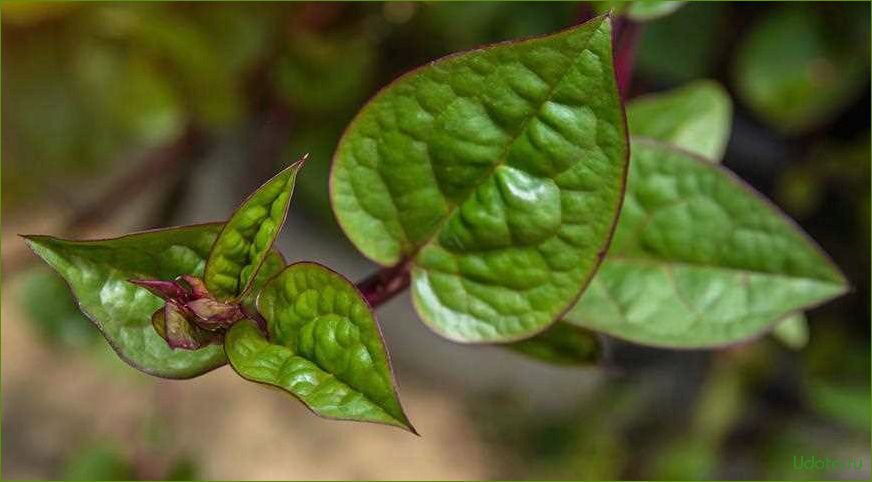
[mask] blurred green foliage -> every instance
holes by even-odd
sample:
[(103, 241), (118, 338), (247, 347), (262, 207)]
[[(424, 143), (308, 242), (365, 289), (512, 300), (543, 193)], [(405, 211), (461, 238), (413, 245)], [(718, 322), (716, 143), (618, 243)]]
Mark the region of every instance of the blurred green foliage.
[(193, 460), (184, 456), (174, 458), (166, 454), (142, 453), (137, 457), (126, 453), (118, 443), (112, 443), (107, 439), (84, 444), (70, 453), (64, 464), (60, 480), (81, 481), (140, 480), (197, 480), (199, 476), (199, 468)]
[(778, 324), (772, 332), (773, 336), (786, 346), (797, 350), (803, 348), (808, 342), (809, 335), (808, 330), (808, 321), (802, 313), (797, 313), (788, 316)]
[(63, 470), (63, 480), (83, 481), (88, 480), (133, 480), (133, 469), (117, 448), (107, 444), (94, 444), (81, 447), (69, 457)]
[(805, 5), (793, 5), (785, 4), (756, 20), (740, 42), (737, 50), (735, 72), (737, 92), (750, 108), (773, 127), (787, 134), (796, 134), (818, 127), (836, 115), (850, 102), (854, 100), (869, 79), (869, 11), (849, 13), (845, 10), (815, 9)]
[(69, 288), (63, 279), (52, 270), (40, 267), (26, 272), (22, 296), (22, 300), (28, 316), (41, 336), (52, 343), (71, 348), (85, 348), (93, 346), (103, 338), (91, 321), (84, 316), (71, 296)]
[(636, 69), (639, 74), (659, 82), (677, 84), (699, 78), (713, 78), (717, 66), (718, 50), (722, 45), (723, 38), (728, 27), (726, 11), (729, 7), (720, 1), (705, 4), (697, 3), (687, 4), (673, 14), (646, 24), (639, 43), (636, 61)]

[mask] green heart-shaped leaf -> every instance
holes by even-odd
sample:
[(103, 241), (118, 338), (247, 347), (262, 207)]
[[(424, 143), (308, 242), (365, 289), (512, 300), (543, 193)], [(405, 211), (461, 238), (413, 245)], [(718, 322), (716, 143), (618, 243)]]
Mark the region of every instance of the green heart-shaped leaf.
[(601, 16), (582, 25), (544, 37), (493, 45), (443, 58), (411, 72), (393, 82), (364, 107), (342, 137), (335, 156), (331, 178), (331, 198), (338, 221), (357, 248), (372, 259), (387, 266), (410, 262), (414, 305), (430, 328), (450, 339), (463, 342), (502, 342), (523, 339), (545, 329), (573, 303), (595, 270), (609, 241), (623, 193), (627, 159), (626, 130), (612, 66), (611, 20)]
[(663, 141), (697, 154), (714, 162), (720, 162), (729, 139), (732, 117), (732, 104), (728, 94), (720, 85), (712, 81), (696, 81), (675, 90), (638, 97), (627, 104), (627, 115), (630, 131), (633, 136), (642, 136)]
[(64, 277), (78, 301), (81, 309), (97, 326), (121, 358), (131, 365), (149, 374), (167, 378), (189, 378), (199, 375), (224, 364), (226, 360), (221, 345), (211, 345), (195, 351), (173, 350), (152, 328), (151, 315), (163, 305), (163, 301), (145, 289), (128, 282), (129, 279), (156, 279), (171, 280), (183, 274), (202, 275), (206, 257), (221, 228), (222, 223), (215, 223), (136, 233), (113, 239), (90, 241), (70, 241), (44, 236), (26, 236), (31, 249)]
[(634, 138), (628, 189), (615, 238), (604, 263), (577, 305), (566, 315), (566, 320), (585, 327), (644, 344), (683, 348), (715, 346), (745, 340), (769, 329), (783, 317), (845, 293), (847, 281), (816, 245), (779, 210), (725, 169), (662, 143)]
[(328, 418), (374, 422), (397, 426), (414, 431), (402, 409), (397, 395), (387, 352), (375, 319), (367, 304), (354, 286), (341, 276), (320, 265), (312, 263), (295, 263), (269, 281), (258, 297), (257, 306), (267, 323), (270, 340), (266, 339), (253, 322), (247, 321), (235, 324), (225, 338), (226, 351), (233, 368), (245, 379), (282, 388), (298, 398), (317, 414)]
[(204, 281), (209, 292), (217, 299), (224, 301), (241, 298), (249, 290), (256, 275), (285, 221), (294, 187), (296, 176), (304, 161), (305, 157), (284, 170), (261, 186), (238, 208), (225, 225), (210, 253), (205, 270)]
[(527, 339), (505, 345), (509, 349), (548, 363), (559, 365), (588, 365), (594, 363), (599, 359), (600, 351), (599, 340), (595, 334), (585, 329), (562, 322), (557, 322), (545, 331)]

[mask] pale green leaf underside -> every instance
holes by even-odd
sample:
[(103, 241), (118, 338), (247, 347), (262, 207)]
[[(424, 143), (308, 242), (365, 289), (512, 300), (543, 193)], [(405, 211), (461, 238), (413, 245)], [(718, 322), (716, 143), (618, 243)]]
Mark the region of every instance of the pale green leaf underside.
[(167, 378), (188, 378), (199, 375), (224, 364), (226, 360), (221, 346), (214, 345), (194, 351), (172, 350), (154, 330), (150, 322), (152, 313), (163, 305), (163, 301), (146, 290), (128, 282), (129, 279), (156, 279), (171, 280), (182, 274), (202, 275), (206, 257), (223, 224), (215, 223), (132, 234), (115, 239), (92, 241), (70, 241), (44, 236), (27, 237), (31, 248), (61, 275), (69, 284), (83, 311), (98, 327), (121, 358), (133, 366), (147, 373)]
[(205, 269), (204, 280), (208, 291), (218, 299), (225, 300), (237, 298), (248, 290), (257, 272), (267, 255), (285, 220), (293, 191), (296, 175), (302, 165), (302, 160), (290, 166), (258, 188), (236, 211), (227, 222), (214, 245)]
[(605, 261), (581, 300), (566, 316), (566, 321), (642, 344), (690, 348), (722, 345), (747, 339), (767, 330), (787, 315), (821, 303), (846, 292), (846, 281), (837, 269), (795, 224), (727, 170), (669, 146), (653, 141), (634, 139), (628, 189), (615, 237)]
[(226, 341), (228, 355), (234, 368), (245, 378), (283, 388), (300, 399), (317, 414), (331, 418), (383, 423), (413, 430), (402, 409), (396, 392), (387, 352), (375, 319), (367, 304), (353, 285), (338, 274), (314, 263), (295, 263), (268, 282), (258, 297), (258, 309), (266, 321), (271, 338), (268, 343), (250, 323), (232, 329)]
[(685, 86), (666, 92), (647, 95), (633, 99), (627, 106), (627, 115), (630, 132), (634, 136), (642, 136), (663, 141), (697, 154), (713, 162), (721, 162), (730, 135), (732, 116), (732, 104), (728, 94), (720, 85), (712, 81), (696, 81)]
[(503, 345), (507, 348), (535, 359), (557, 365), (589, 365), (597, 362), (601, 351), (597, 335), (585, 329), (559, 321), (543, 332), (524, 340)]
[(573, 29), (540, 38), (500, 44), (450, 56), (416, 70), (396, 80), (365, 106), (341, 140), (334, 159), (331, 194), (336, 217), (353, 243), (368, 257), (387, 266), (411, 260), (413, 300), (420, 315), (433, 330), (450, 339), (463, 342), (504, 342), (525, 338), (545, 329), (574, 301), (597, 266), (613, 226), (623, 190), (627, 151), (626, 133), (612, 65), (610, 20), (602, 16)]

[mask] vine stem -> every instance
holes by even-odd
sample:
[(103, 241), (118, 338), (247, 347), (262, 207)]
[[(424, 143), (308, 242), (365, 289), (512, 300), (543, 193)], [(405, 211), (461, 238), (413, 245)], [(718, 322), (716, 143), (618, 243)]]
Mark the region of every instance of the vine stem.
[(620, 17), (615, 23), (615, 27), (613, 31), (613, 40), (615, 47), (614, 53), (615, 57), (614, 62), (619, 92), (623, 101), (628, 99), (631, 83), (636, 50), (640, 36), (641, 38), (642, 27), (640, 24), (625, 17)]
[(393, 267), (383, 268), (355, 284), (357, 288), (371, 307), (375, 308), (392, 298), (409, 287), (411, 279), (410, 280), (409, 262), (405, 262)]
[[(614, 53), (614, 62), (619, 90), (622, 100), (626, 100), (629, 95), (636, 49), (642, 30), (642, 25), (625, 17), (618, 17), (613, 31)], [(389, 300), (409, 287), (411, 280), (409, 268), (411, 262), (407, 261), (392, 267), (382, 268), (355, 284), (357, 288), (371, 307), (375, 308)], [(579, 22), (584, 21), (592, 17), (592, 10), (586, 4), (579, 13)]]

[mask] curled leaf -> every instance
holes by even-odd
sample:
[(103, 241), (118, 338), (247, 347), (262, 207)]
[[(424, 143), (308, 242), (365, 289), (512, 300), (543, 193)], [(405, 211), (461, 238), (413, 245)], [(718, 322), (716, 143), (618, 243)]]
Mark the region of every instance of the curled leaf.
[(213, 330), (229, 327), (233, 322), (242, 318), (242, 314), (239, 305), (224, 303), (208, 298), (200, 298), (189, 302), (183, 305), (197, 317), (198, 321), (198, 325), (206, 329)]
[(212, 336), (207, 332), (190, 322), (185, 315), (182, 308), (173, 302), (167, 302), (163, 308), (156, 311), (152, 318), (152, 324), (159, 335), (166, 340), (169, 347), (175, 349), (196, 350), (210, 343)]
[(130, 282), (148, 290), (157, 296), (165, 300), (183, 300), (187, 298), (188, 294), (183, 287), (174, 281), (143, 279), (131, 279)]

